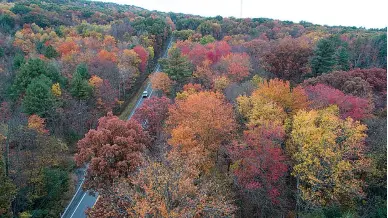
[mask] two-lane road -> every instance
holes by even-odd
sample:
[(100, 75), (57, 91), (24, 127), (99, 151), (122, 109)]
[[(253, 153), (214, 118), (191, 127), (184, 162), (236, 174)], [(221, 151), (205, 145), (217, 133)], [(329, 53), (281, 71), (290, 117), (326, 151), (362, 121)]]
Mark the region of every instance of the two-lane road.
[[(89, 191), (83, 191), (82, 187), (84, 180), (84, 175), (86, 171), (86, 168), (79, 169), (82, 173), (82, 182), (78, 186), (78, 188), (70, 203), (61, 216), (61, 218), (86, 218), (85, 210), (92, 207), (96, 202), (98, 198), (98, 193), (92, 193)], [(138, 108), (141, 106), (145, 98), (140, 96), (136, 103), (136, 104), (129, 116), (128, 120), (132, 117), (136, 110)], [(144, 90), (141, 90), (141, 92), (146, 91), (148, 92), (148, 97), (151, 97), (153, 90), (150, 82), (148, 82)], [(163, 57), (167, 57), (168, 51), (172, 44), (173, 38), (171, 37), (170, 41), (163, 56)], [(154, 72), (159, 72), (160, 68), (159, 62), (155, 68)]]

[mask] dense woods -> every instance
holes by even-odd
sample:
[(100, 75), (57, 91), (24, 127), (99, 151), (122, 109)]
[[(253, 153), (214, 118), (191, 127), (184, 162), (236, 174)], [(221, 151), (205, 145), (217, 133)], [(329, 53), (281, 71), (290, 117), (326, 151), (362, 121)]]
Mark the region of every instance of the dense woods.
[[(88, 217), (386, 217), (386, 159), (387, 29), (371, 29), (337, 26), (322, 26), (303, 21), (296, 23), (264, 18), (203, 17), (185, 14), (150, 11), (137, 7), (98, 2), (53, 0), (35, 1), (20, 0), (9, 3), (0, 3), (0, 205), (0, 217), (59, 217), (73, 196), (79, 179), (75, 173), (77, 167), (87, 167), (84, 188), (98, 192), (100, 196), (94, 207), (86, 211)], [(130, 120), (118, 118), (148, 77), (155, 94), (143, 102)], [(166, 58), (161, 58), (171, 37), (175, 40)], [(158, 62), (162, 71), (151, 74)]]

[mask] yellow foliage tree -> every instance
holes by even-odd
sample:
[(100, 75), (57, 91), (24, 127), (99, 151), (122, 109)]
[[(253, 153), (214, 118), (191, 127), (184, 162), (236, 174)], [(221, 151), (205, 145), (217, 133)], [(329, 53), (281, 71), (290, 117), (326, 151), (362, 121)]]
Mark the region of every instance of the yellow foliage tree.
[(304, 109), (308, 107), (308, 98), (306, 94), (303, 89), (299, 86), (291, 89), (289, 81), (284, 81), (277, 79), (273, 79), (259, 86), (257, 90), (252, 93), (252, 97), (253, 99), (261, 97), (265, 99), (271, 100), (283, 108), (287, 113), (294, 114), (297, 110)]
[(357, 121), (355, 122), (350, 118), (343, 120), (338, 116), (338, 106), (331, 106), (325, 109), (317, 111), (316, 110), (308, 111), (301, 110), (293, 116), (292, 130), (290, 134), (290, 138), (287, 144), (287, 150), (294, 163), (292, 174), (296, 177), (301, 199), (305, 201), (308, 206), (325, 206), (335, 203), (351, 204), (355, 198), (363, 196), (363, 181), (359, 176), (369, 168), (369, 161), (364, 155), (364, 151), (365, 147), (364, 142), (366, 136), (365, 132), (367, 127)]
[(213, 82), (214, 84), (214, 88), (216, 91), (220, 91), (221, 92), (230, 84), (230, 80), (226, 77), (225, 76), (222, 76), (215, 78)]
[(147, 47), (147, 50), (149, 55), (149, 59), (152, 60), (154, 57), (154, 48), (152, 46), (148, 46), (150, 47)]
[(245, 96), (241, 96), (237, 98), (238, 110), (248, 121), (248, 125), (255, 126), (259, 126), (269, 122), (273, 123), (275, 125), (283, 125), (285, 120), (287, 116), (282, 107), (274, 102), (257, 95), (249, 97)]
[(62, 93), (60, 86), (60, 84), (58, 83), (54, 83), (56, 84), (53, 84), (51, 88), (52, 92), (56, 97), (60, 97)]
[(259, 86), (265, 83), (266, 81), (265, 79), (257, 75), (254, 75), (251, 80), (252, 82), (255, 86)]

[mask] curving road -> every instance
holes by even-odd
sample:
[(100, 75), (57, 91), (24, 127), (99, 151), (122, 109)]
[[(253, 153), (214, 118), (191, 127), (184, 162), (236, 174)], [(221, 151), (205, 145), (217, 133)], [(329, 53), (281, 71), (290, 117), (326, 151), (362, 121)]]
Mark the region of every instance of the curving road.
[[(78, 169), (77, 173), (79, 178), (80, 184), (79, 182), (77, 190), (69, 204), (66, 208), (64, 212), (61, 216), (61, 218), (86, 218), (85, 210), (92, 207), (96, 202), (98, 198), (98, 193), (93, 193), (88, 190), (83, 191), (82, 187), (85, 177), (87, 166), (86, 167)], [(128, 121), (132, 117), (136, 110), (138, 108), (141, 106), (145, 98), (140, 96), (128, 118)], [(149, 81), (145, 89), (140, 92), (146, 91), (149, 93), (149, 97), (151, 97), (153, 90), (150, 82)], [(168, 51), (172, 44), (173, 38), (171, 37), (170, 41), (163, 56), (163, 57), (167, 57)], [(159, 72), (160, 68), (159, 62), (155, 68), (154, 72)]]

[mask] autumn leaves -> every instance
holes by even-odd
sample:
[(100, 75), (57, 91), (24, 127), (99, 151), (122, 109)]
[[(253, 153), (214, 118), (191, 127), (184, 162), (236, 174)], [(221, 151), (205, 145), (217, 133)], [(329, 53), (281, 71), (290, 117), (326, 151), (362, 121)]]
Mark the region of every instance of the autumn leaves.
[[(302, 87), (291, 87), (290, 82), (277, 79), (268, 80), (255, 76), (251, 81), (255, 88), (250, 96), (242, 95), (237, 98), (235, 106), (228, 102), (216, 86), (209, 90), (199, 84), (188, 83), (177, 93), (174, 102), (166, 97), (153, 97), (146, 100), (130, 121), (122, 121), (111, 114), (100, 119), (98, 128), (90, 131), (78, 144), (79, 151), (76, 158), (78, 164), (90, 162), (87, 177), (87, 187), (99, 191), (103, 198), (89, 214), (96, 216), (103, 213), (118, 213), (108, 205), (120, 198), (128, 214), (135, 216), (144, 216), (148, 214), (166, 217), (232, 215), (236, 210), (232, 193), (233, 186), (245, 198), (258, 203), (255, 207), (264, 214), (282, 214), (293, 209), (288, 202), (293, 202), (288, 193), (296, 192), (296, 206), (305, 208), (324, 207), (330, 204), (349, 204), (363, 196), (364, 181), (360, 178), (369, 170), (370, 162), (365, 153), (366, 126), (355, 120), (368, 116), (370, 112), (367, 109), (368, 101), (352, 96), (347, 96), (338, 90), (321, 85)], [(151, 77), (154, 86), (168, 94), (174, 82), (164, 73), (157, 73)]]
[[(190, 94), (176, 101), (176, 103), (169, 106), (170, 102), (166, 97), (159, 98), (155, 97), (146, 100), (143, 106), (138, 109), (134, 116), (133, 120), (122, 121), (110, 114), (100, 119), (98, 128), (90, 131), (78, 144), (79, 151), (75, 157), (78, 164), (90, 162), (86, 181), (87, 187), (99, 191), (105, 200), (98, 203), (93, 213), (108, 209), (104, 202), (113, 200), (116, 194), (112, 194), (112, 187), (124, 183), (123, 179), (136, 187), (124, 190), (132, 200), (127, 202), (127, 211), (134, 216), (143, 216), (147, 214), (162, 215), (166, 217), (180, 217), (191, 214), (227, 214), (234, 211), (234, 207), (227, 193), (215, 195), (209, 193), (222, 192), (215, 177), (205, 173), (214, 168), (220, 146), (231, 140), (236, 124), (233, 118), (233, 109), (231, 105), (226, 103), (222, 94), (206, 91), (198, 91), (192, 90)], [(167, 135), (171, 135), (168, 142), (172, 147), (161, 151), (155, 147), (164, 145), (158, 139), (164, 128)], [(161, 162), (154, 160), (146, 154), (157, 151), (161, 152)], [(163, 124), (166, 118), (165, 125), (163, 129)], [(135, 170), (140, 166), (140, 171)]]

